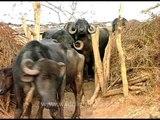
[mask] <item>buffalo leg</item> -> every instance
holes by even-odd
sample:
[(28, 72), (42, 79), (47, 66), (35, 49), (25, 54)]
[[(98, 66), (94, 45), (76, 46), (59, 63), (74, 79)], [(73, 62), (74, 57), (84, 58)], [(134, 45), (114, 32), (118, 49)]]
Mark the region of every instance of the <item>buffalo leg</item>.
[(32, 104), (30, 102), (27, 106), (26, 110), (23, 112), (22, 118), (30, 118), (32, 108)]
[(55, 108), (51, 109), (50, 110), (50, 114), (52, 118), (64, 118), (64, 94), (66, 86), (66, 76), (64, 76), (62, 85), (61, 86), (60, 90), (58, 94), (59, 98), (57, 108), (53, 109)]
[(44, 108), (41, 104), (41, 102), (39, 102), (39, 107), (35, 118), (41, 119), (42, 117), (43, 119), (43, 112)]
[(84, 79), (87, 80), (89, 79), (88, 70), (88, 64), (86, 62), (85, 64), (83, 72), (85, 73), (83, 73), (84, 75)]
[(60, 114), (61, 118), (64, 118), (64, 97), (66, 85), (66, 74), (63, 79), (63, 81), (59, 94), (59, 102)]
[(73, 88), (75, 99), (75, 109), (74, 113), (72, 117), (73, 118), (71, 119), (80, 118), (80, 105), (82, 97), (82, 96), (84, 93), (81, 85), (77, 85), (76, 88)]
[(22, 89), (18, 89), (17, 85), (16, 87), (15, 85), (15, 90), (16, 104), (16, 112), (15, 110), (14, 118), (20, 118), (23, 112), (23, 90)]
[(24, 107), (23, 110), (23, 117), (26, 118), (30, 118), (30, 116), (32, 108), (32, 101), (35, 89), (35, 87), (33, 83), (32, 82), (30, 90), (28, 92), (25, 97), (25, 102), (24, 100), (23, 107)]
[(76, 76), (75, 81), (72, 85), (73, 86), (71, 86), (74, 93), (75, 99), (75, 110), (73, 115), (72, 118), (79, 118), (80, 116), (80, 105), (82, 97), (83, 94), (84, 96), (83, 86), (82, 88), (83, 82), (83, 75), (84, 61), (85, 60), (83, 56), (81, 56), (81, 58), (78, 64), (77, 69), (78, 72)]
[(61, 110), (60, 105), (59, 105), (55, 108), (50, 108), (50, 114), (53, 119), (57, 119), (64, 118), (62, 115), (61, 117), (60, 110), (61, 112), (60, 108)]

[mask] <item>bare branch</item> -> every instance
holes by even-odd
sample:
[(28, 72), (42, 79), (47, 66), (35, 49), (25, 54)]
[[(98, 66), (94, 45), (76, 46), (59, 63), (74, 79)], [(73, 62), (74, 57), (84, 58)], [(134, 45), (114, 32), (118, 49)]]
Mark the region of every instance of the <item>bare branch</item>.
[(63, 4), (61, 4), (57, 6), (52, 3), (51, 3), (47, 1), (45, 2), (48, 4), (40, 4), (43, 6), (50, 9), (51, 10), (55, 12), (58, 16), (59, 21), (61, 24), (61, 14), (59, 13), (61, 13), (68, 19), (66, 20), (67, 22), (74, 18), (76, 20), (75, 14), (77, 13), (81, 15), (79, 16), (82, 16), (87, 13), (87, 11), (85, 12), (80, 12), (76, 11), (77, 7), (77, 1), (73, 1), (70, 5), (71, 10), (65, 10), (62, 5)]
[(59, 12), (57, 12), (59, 21), (61, 23), (60, 15)]
[(71, 13), (65, 10), (62, 12), (65, 12), (71, 15), (70, 16), (69, 18), (67, 17), (68, 20), (66, 21), (68, 21), (73, 18), (76, 19), (75, 15), (74, 17), (75, 12), (73, 12)]
[(57, 13), (60, 24), (61, 22), (59, 11), (57, 11), (54, 9), (46, 5), (42, 4), (41, 5), (52, 10)]
[(58, 6), (56, 6), (51, 3), (47, 2), (49, 5), (53, 6), (53, 7), (61, 12), (67, 17), (67, 16), (63, 11), (61, 5), (57, 7)]
[(160, 3), (157, 3), (157, 5), (151, 7), (145, 10), (140, 11), (145, 14), (149, 12), (151, 10), (156, 8), (160, 6)]
[[(70, 6), (72, 10), (71, 14), (69, 11), (68, 13), (70, 14), (70, 18), (69, 16), (68, 21), (72, 19), (73, 18), (75, 18), (76, 20), (75, 16), (74, 16), (77, 5), (77, 2), (72, 2), (72, 6), (71, 4)], [(67, 12), (67, 11), (66, 10), (66, 12)]]
[(40, 4), (43, 6), (52, 10), (57, 13), (58, 12), (54, 9), (44, 4)]
[(80, 17), (81, 15), (81, 17), (87, 13), (87, 11), (85, 12), (81, 12)]
[[(60, 6), (55, 6), (55, 5), (53, 5), (52, 3), (49, 2), (47, 2), (48, 3), (48, 5), (51, 5), (52, 7), (55, 7), (51, 9), (54, 9), (54, 10), (56, 9), (61, 12), (62, 14), (65, 15), (65, 16), (68, 20), (67, 21), (71, 20), (72, 18), (76, 19), (76, 17), (74, 15), (76, 10), (77, 2), (72, 2), (72, 4), (70, 5), (70, 7), (72, 11), (70, 12), (66, 10), (62, 9), (62, 6), (60, 5)], [(68, 15), (67, 14), (69, 14), (70, 16), (68, 17)], [(67, 13), (67, 14), (66, 14)]]

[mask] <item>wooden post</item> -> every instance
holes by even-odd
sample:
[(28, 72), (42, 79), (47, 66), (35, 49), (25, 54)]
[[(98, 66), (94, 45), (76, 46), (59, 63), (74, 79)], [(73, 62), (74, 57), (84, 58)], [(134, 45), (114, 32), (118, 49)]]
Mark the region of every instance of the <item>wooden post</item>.
[(26, 20), (24, 16), (22, 16), (22, 23), (24, 32), (26, 37), (28, 36), (27, 31), (27, 27), (28, 27), (26, 23)]
[(27, 26), (25, 17), (23, 15), (22, 18), (22, 23), (25, 35), (28, 40), (32, 40), (33, 38), (30, 31), (28, 26)]
[(97, 32), (93, 35), (92, 40), (93, 51), (94, 55), (95, 65), (95, 73), (97, 76), (98, 81), (100, 84), (100, 85), (102, 92), (103, 93), (105, 89), (104, 82), (104, 80), (103, 67), (102, 62), (100, 57), (99, 48), (99, 28), (95, 31)]
[(41, 6), (40, 2), (37, 2), (37, 1), (33, 3), (34, 13), (35, 29), (36, 36), (35, 34), (34, 39), (39, 40), (40, 40), (40, 18), (41, 10)]
[(123, 7), (121, 2), (120, 7), (120, 14), (119, 18), (118, 31), (117, 33), (118, 35), (116, 42), (117, 48), (118, 50), (121, 63), (121, 71), (123, 86), (123, 92), (124, 96), (128, 96), (128, 83), (126, 73), (125, 58), (124, 51), (123, 53), (121, 42), (121, 29), (122, 25), (123, 13)]
[(87, 101), (89, 105), (93, 104), (95, 100), (95, 99), (98, 95), (98, 93), (101, 87), (102, 94), (106, 93), (105, 92), (106, 87), (104, 83), (104, 79), (103, 66), (100, 56), (99, 49), (99, 27), (96, 31), (96, 33), (92, 35), (92, 44), (94, 56), (95, 64), (95, 90), (93, 94), (93, 95), (90, 100)]
[(109, 40), (107, 46), (106, 46), (103, 60), (103, 66), (104, 80), (105, 84), (106, 82), (106, 86), (108, 89), (108, 83), (110, 71), (110, 61), (111, 51), (112, 45), (114, 42), (114, 40), (112, 34), (109, 36)]
[[(105, 52), (103, 60), (103, 65), (100, 58), (99, 49), (99, 28), (98, 28), (95, 34), (92, 35), (92, 43), (94, 56), (95, 64), (95, 90), (93, 96), (87, 101), (89, 105), (92, 105), (94, 103), (95, 99), (98, 95), (99, 90), (101, 89), (102, 91), (102, 95), (104, 96), (108, 96), (108, 93), (104, 93), (106, 92), (106, 84), (103, 84), (107, 81), (104, 81), (109, 79), (110, 57), (111, 55), (111, 49), (115, 40), (114, 39), (112, 35), (112, 33), (110, 37), (109, 36), (109, 40), (108, 44), (105, 49)], [(123, 7), (121, 3), (120, 5), (120, 13), (119, 17), (118, 32), (116, 32), (117, 37), (118, 36), (116, 40), (116, 45), (118, 50), (121, 63), (121, 72), (123, 83), (123, 92), (124, 96), (128, 96), (128, 83), (126, 74), (125, 59), (124, 53), (122, 49), (121, 40), (121, 31), (123, 15)]]
[(28, 27), (26, 23), (25, 17), (23, 15), (22, 20), (23, 27), (26, 37), (30, 40), (34, 40), (32, 39), (39, 40), (40, 40), (40, 19), (41, 7), (40, 2), (34, 2), (33, 5), (34, 10), (34, 14), (35, 28), (34, 30)]

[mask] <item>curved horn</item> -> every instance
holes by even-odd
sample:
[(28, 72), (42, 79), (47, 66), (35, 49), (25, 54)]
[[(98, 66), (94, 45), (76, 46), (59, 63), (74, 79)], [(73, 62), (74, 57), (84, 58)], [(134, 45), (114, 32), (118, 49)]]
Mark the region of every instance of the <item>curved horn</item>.
[(74, 27), (73, 28), (74, 23), (70, 23), (68, 26), (68, 32), (71, 34), (75, 34), (77, 30), (74, 25)]
[(80, 41), (75, 41), (77, 42), (73, 43), (74, 48), (77, 50), (82, 50), (82, 49), (84, 45), (84, 43), (83, 42), (79, 40)]
[(40, 62), (46, 60), (45, 58), (41, 58), (37, 61)]
[(91, 35), (92, 34), (96, 32), (96, 29), (94, 25), (90, 25), (89, 29), (88, 27), (88, 31)]
[(35, 75), (39, 74), (40, 71), (37, 69), (31, 69), (26, 65), (29, 64), (33, 64), (34, 62), (30, 59), (24, 59), (21, 64), (22, 70), (27, 74), (31, 75)]

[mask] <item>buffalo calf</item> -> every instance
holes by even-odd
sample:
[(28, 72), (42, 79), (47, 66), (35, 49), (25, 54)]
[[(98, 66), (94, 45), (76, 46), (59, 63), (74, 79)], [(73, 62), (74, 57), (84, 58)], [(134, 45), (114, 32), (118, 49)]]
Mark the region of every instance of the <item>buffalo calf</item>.
[(12, 72), (12, 68), (4, 68), (0, 70), (0, 95), (4, 95), (5, 94), (10, 90), (13, 88), (13, 79)]

